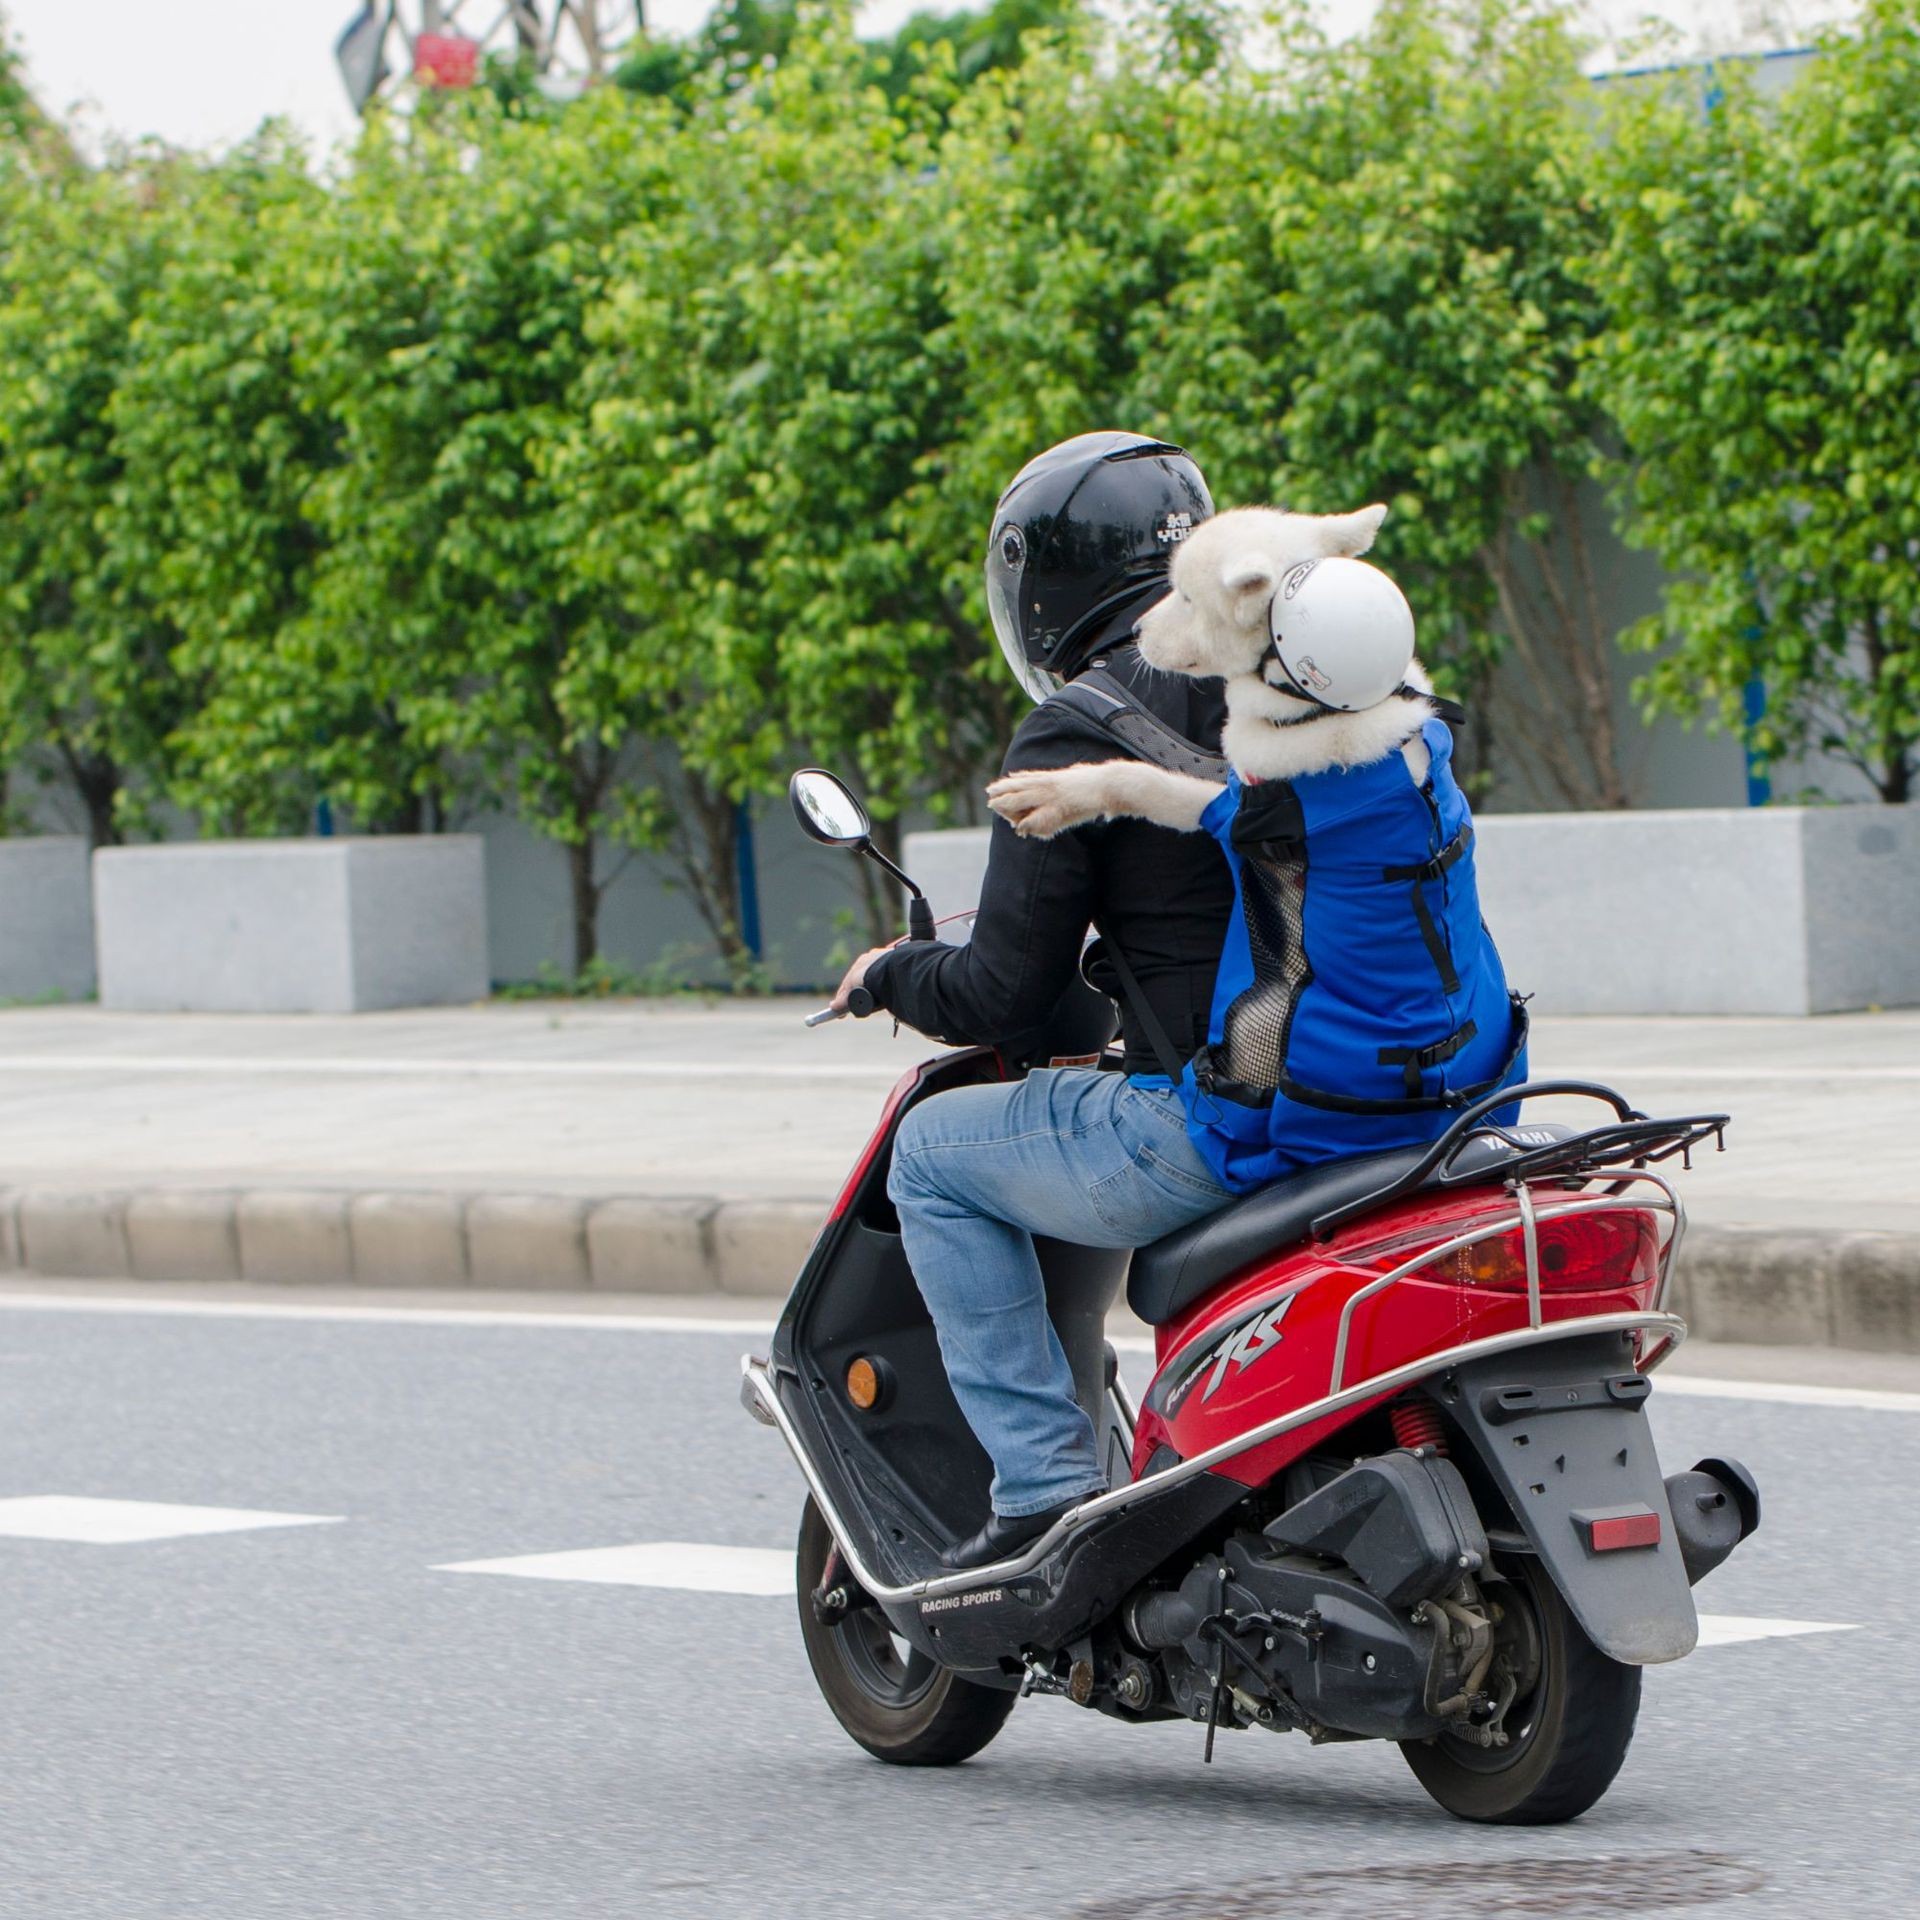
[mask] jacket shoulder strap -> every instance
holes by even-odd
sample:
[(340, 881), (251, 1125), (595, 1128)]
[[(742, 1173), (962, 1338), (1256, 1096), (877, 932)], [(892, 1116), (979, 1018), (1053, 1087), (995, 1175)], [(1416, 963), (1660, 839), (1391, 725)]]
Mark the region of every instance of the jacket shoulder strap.
[(1047, 704), (1063, 706), (1089, 721), (1133, 757), (1169, 770), (1224, 783), (1228, 769), (1223, 756), (1205, 751), (1144, 707), (1126, 686), (1102, 668), (1095, 665), (1049, 696)]

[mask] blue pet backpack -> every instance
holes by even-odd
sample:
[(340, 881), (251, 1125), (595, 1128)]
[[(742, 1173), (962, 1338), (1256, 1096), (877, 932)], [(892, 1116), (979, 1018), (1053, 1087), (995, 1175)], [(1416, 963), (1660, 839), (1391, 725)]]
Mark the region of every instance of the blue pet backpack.
[(1053, 698), (1072, 698), (1137, 757), (1227, 780), (1200, 823), (1225, 851), (1237, 900), (1216, 980), (1206, 1047), (1182, 1064), (1135, 987), (1124, 957), (1108, 949), (1116, 971), (1183, 1101), (1194, 1146), (1227, 1189), (1245, 1193), (1320, 1162), (1433, 1140), (1470, 1101), (1525, 1078), (1527, 1020), (1479, 914), (1469, 805), (1451, 770), (1452, 734), (1437, 717), (1422, 726), (1431, 767), (1419, 783), (1398, 749), (1371, 765), (1248, 784), (1220, 764), (1203, 770), (1190, 743), (1171, 751), (1126, 713), (1103, 676), (1083, 676)]

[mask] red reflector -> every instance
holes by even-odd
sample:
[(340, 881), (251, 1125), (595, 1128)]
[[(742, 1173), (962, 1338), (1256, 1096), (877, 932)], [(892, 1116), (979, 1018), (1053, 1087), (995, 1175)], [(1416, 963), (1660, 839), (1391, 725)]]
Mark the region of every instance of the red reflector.
[(1659, 1515), (1649, 1509), (1632, 1512), (1592, 1517), (1587, 1521), (1590, 1550), (1596, 1553), (1632, 1548), (1657, 1546), (1662, 1538)]

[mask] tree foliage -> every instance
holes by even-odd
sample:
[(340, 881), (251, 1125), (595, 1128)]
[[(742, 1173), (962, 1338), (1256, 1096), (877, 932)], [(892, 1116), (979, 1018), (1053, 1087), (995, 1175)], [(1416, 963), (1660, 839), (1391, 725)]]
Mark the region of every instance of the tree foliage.
[(126, 509), (127, 461), (111, 420), (113, 398), (133, 362), (135, 323), (178, 240), (186, 170), (162, 160), (105, 173), (0, 162), (0, 578), (0, 735), (10, 764), (27, 758), (36, 772), (62, 775), (96, 844), (117, 841), (162, 799), (173, 763), (172, 736), (188, 709), (170, 659), (178, 635), (156, 593), (139, 531)]
[(218, 832), (298, 832), (325, 801), (357, 831), (430, 830), (498, 806), (565, 851), (576, 965), (595, 957), (601, 897), (627, 859), (652, 859), (684, 890), (734, 977), (753, 977), (735, 884), (741, 809), (803, 759), (840, 765), (864, 784), (884, 836), (909, 808), (965, 818), (1017, 712), (984, 622), (979, 546), (996, 494), (1035, 450), (1091, 427), (1138, 426), (1192, 446), (1223, 503), (1392, 504), (1379, 555), (1408, 584), (1432, 663), (1474, 695), (1504, 660), (1492, 762), (1571, 804), (1619, 805), (1630, 793), (1608, 695), (1611, 648), (1573, 486), (1605, 452), (1629, 528), (1673, 569), (1648, 699), (1731, 716), (1756, 676), (1769, 688), (1759, 748), (1843, 753), (1890, 799), (1910, 791), (1920, 724), (1916, 311), (1920, 234), (1920, 53), (1891, 0), (1780, 103), (1644, 86), (1602, 129), (1563, 17), (1537, 0), (1390, 0), (1360, 39), (1329, 46), (1291, 11), (1265, 26), (1216, 0), (1143, 8), (1120, 30), (1078, 5), (1025, 0), (913, 20), (888, 44), (857, 39), (849, 8), (740, 3), (670, 60), (563, 105), (510, 75), (371, 125), (328, 171), (273, 129), (218, 161), (144, 151), (90, 171), (36, 125), (1, 58), (0, 335), (0, 758), (69, 787), (99, 839), (153, 829), (171, 804)]
[[(1636, 645), (1670, 647), (1643, 684), (1653, 704), (1742, 726), (1762, 758), (1811, 750), (1847, 760), (1890, 802), (1911, 798), (1920, 768), (1920, 250), (1920, 30), (1899, 0), (1875, 0), (1855, 37), (1836, 40), (1794, 90), (1769, 102), (1726, 75), (1715, 99), (1688, 85), (1649, 95), (1621, 112), (1604, 163), (1609, 229), (1592, 267), (1610, 322), (1593, 346), (1589, 387), (1618, 423), (1625, 451), (1612, 470), (1632, 538), (1652, 548), (1675, 576), (1662, 612), (1630, 636)], [(1745, 687), (1755, 679), (1765, 688), (1765, 714), (1744, 720)]]

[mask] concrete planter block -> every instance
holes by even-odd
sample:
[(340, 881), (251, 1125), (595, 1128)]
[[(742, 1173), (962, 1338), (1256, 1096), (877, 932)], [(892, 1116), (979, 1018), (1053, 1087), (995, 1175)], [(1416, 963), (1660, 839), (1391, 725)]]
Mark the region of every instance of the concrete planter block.
[(1476, 820), (1482, 905), (1516, 989), (1537, 993), (1538, 1011), (1575, 1014), (1805, 1014), (1920, 1003), (1920, 807), (1847, 806), (1822, 808), (1709, 809), (1611, 814), (1485, 815)]
[(88, 844), (82, 837), (52, 836), (0, 840), (0, 1001), (86, 998), (95, 985), (93, 914), (88, 879)]
[[(1790, 1015), (1920, 1004), (1920, 806), (1862, 806), (1478, 815), (1477, 867), (1484, 914), (1501, 950), (1509, 979), (1542, 1013)], [(988, 830), (965, 829), (907, 835), (904, 861), (941, 916), (976, 905), (987, 856)]]
[(790, 1290), (825, 1220), (825, 1211), (818, 1202), (741, 1202), (721, 1205), (714, 1219), (714, 1252), (719, 1288), (725, 1293), (755, 1297), (784, 1297)]
[(1834, 1343), (1842, 1347), (1887, 1352), (1920, 1353), (1920, 1234), (1863, 1232), (1846, 1235), (1840, 1246), (1834, 1294)]
[(1689, 1230), (1678, 1259), (1684, 1272), (1685, 1313), (1692, 1334), (1702, 1339), (1757, 1344), (1833, 1344), (1833, 1303), (1839, 1239), (1831, 1234), (1703, 1226)]
[(354, 1279), (345, 1199), (341, 1194), (298, 1190), (253, 1192), (242, 1195), (235, 1208), (241, 1272), (246, 1280), (277, 1284), (346, 1285)]
[(479, 1000), (489, 990), (483, 851), (478, 835), (445, 835), (188, 844), (100, 850), (92, 864), (101, 1003), (122, 1010), (228, 1012), (341, 1012)]
[(126, 1228), (133, 1275), (151, 1281), (236, 1281), (241, 1275), (234, 1197), (228, 1193), (196, 1191), (152, 1191), (133, 1196), (126, 1207)]
[(398, 1193), (364, 1194), (353, 1199), (347, 1212), (354, 1276), (362, 1284), (408, 1287), (459, 1287), (468, 1283), (464, 1205), (453, 1195)]
[(50, 1276), (82, 1278), (126, 1278), (131, 1271), (125, 1226), (123, 1197), (107, 1193), (30, 1190), (19, 1195), (18, 1220), (22, 1265), (31, 1272)]
[(515, 1289), (539, 1288), (584, 1289), (589, 1283), (585, 1229), (587, 1202), (563, 1196), (483, 1196), (468, 1202), (465, 1215), (470, 1278), (475, 1286)]
[(611, 1200), (594, 1207), (586, 1222), (586, 1237), (592, 1285), (598, 1290), (666, 1294), (708, 1292), (714, 1285), (712, 1230), (715, 1202), (695, 1200)]

